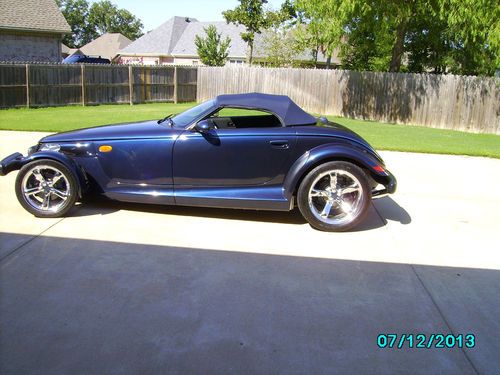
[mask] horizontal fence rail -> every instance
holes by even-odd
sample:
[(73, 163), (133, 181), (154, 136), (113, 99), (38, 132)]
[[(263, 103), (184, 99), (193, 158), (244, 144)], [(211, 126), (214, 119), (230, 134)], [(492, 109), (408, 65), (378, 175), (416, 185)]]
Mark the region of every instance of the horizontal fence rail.
[(0, 108), (21, 107), (31, 107), (73, 105), (89, 105), (115, 103), (129, 103), (127, 104), (158, 102), (187, 102), (196, 101), (197, 83), (197, 67), (177, 66), (131, 66), (119, 65), (73, 64), (0, 64)]
[(207, 100), (224, 93), (260, 92), (288, 95), (303, 108), (313, 113), (404, 124), (409, 124), (479, 133), (500, 134), (500, 80), (493, 78), (446, 75), (361, 72), (335, 70), (241, 67), (140, 66), (136, 65), (60, 64), (20, 64), (0, 63), (0, 108), (75, 105), (89, 105), (113, 103), (187, 102)]
[(478, 133), (487, 133), (500, 134), (500, 92), (498, 79), (482, 77), (444, 75), (362, 72), (333, 70), (239, 67), (199, 67), (197, 101), (204, 101), (220, 94), (254, 92), (288, 95), (301, 107), (313, 113), (404, 124), (408, 124)]

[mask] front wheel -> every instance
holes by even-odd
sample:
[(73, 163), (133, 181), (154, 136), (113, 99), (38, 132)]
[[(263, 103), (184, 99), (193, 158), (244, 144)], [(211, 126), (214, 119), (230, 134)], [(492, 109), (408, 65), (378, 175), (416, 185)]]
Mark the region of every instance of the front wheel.
[(15, 187), (17, 199), (24, 208), (35, 216), (40, 217), (51, 218), (64, 216), (74, 205), (76, 201), (78, 192), (78, 186), (75, 178), (72, 172), (61, 163), (50, 160), (38, 160), (30, 163), (22, 167), (16, 179), (16, 183)]
[(362, 169), (351, 163), (342, 161), (326, 162), (317, 167), (307, 174), (301, 183), (297, 195), (298, 207), (304, 217), (314, 228), (325, 231), (346, 231), (358, 225), (365, 218), (371, 199), (371, 191), (367, 176)]

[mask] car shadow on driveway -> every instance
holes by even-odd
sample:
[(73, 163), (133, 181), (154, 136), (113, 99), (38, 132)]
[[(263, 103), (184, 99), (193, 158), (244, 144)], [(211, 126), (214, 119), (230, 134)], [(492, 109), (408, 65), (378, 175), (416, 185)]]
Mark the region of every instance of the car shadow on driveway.
[[(297, 374), (339, 373), (376, 374), (410, 369), (413, 374), (443, 373), (466, 374), (491, 373), (500, 366), (497, 315), (500, 271), (328, 259), (251, 253), (43, 236), (34, 239), (13, 233), (0, 233), (0, 245), (2, 238), (19, 236), (24, 245), (0, 263), (0, 372), (4, 374), (31, 373), (55, 373), (143, 374), (154, 373), (190, 374), (267, 374), (274, 373)], [(420, 333), (475, 333), (478, 345), (473, 349), (455, 349), (378, 348), (376, 338), (381, 333)]]
[[(291, 211), (286, 212), (282, 211), (248, 210), (217, 208), (160, 205), (123, 202), (113, 201), (101, 196), (96, 196), (87, 199), (80, 207), (80, 209), (71, 211), (69, 216), (76, 217), (99, 215), (107, 215), (122, 210), (162, 214), (232, 220), (251, 221), (287, 224), (303, 225), (307, 224), (297, 207)], [(376, 229), (385, 226), (388, 220), (397, 221), (403, 224), (410, 224), (411, 218), (407, 211), (390, 197), (375, 199), (364, 222), (353, 231), (364, 231)]]
[(377, 212), (387, 225), (387, 221), (396, 221), (404, 225), (410, 224), (412, 220), (410, 215), (408, 212), (389, 196), (381, 198), (372, 200)]

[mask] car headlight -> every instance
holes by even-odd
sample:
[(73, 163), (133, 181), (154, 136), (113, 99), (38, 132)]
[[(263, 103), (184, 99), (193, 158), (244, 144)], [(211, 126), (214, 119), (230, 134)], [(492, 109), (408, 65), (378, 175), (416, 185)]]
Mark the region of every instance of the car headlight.
[(52, 151), (57, 152), (60, 150), (60, 146), (59, 144), (51, 143), (41, 144), (39, 151)]
[(34, 153), (38, 150), (38, 144), (33, 146), (32, 146), (28, 148), (28, 156), (32, 155)]

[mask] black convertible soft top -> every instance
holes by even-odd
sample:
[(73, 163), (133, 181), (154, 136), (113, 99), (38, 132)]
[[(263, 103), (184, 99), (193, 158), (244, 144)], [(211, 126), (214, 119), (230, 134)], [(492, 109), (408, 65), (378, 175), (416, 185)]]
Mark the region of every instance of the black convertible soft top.
[(257, 109), (267, 111), (272, 113), (279, 117), (284, 126), (291, 126), (316, 124), (317, 119), (303, 110), (287, 96), (281, 95), (276, 95), (257, 93), (247, 93), (243, 94), (220, 95), (215, 98), (216, 105), (220, 107), (228, 106), (229, 107), (235, 107), (251, 109)]

